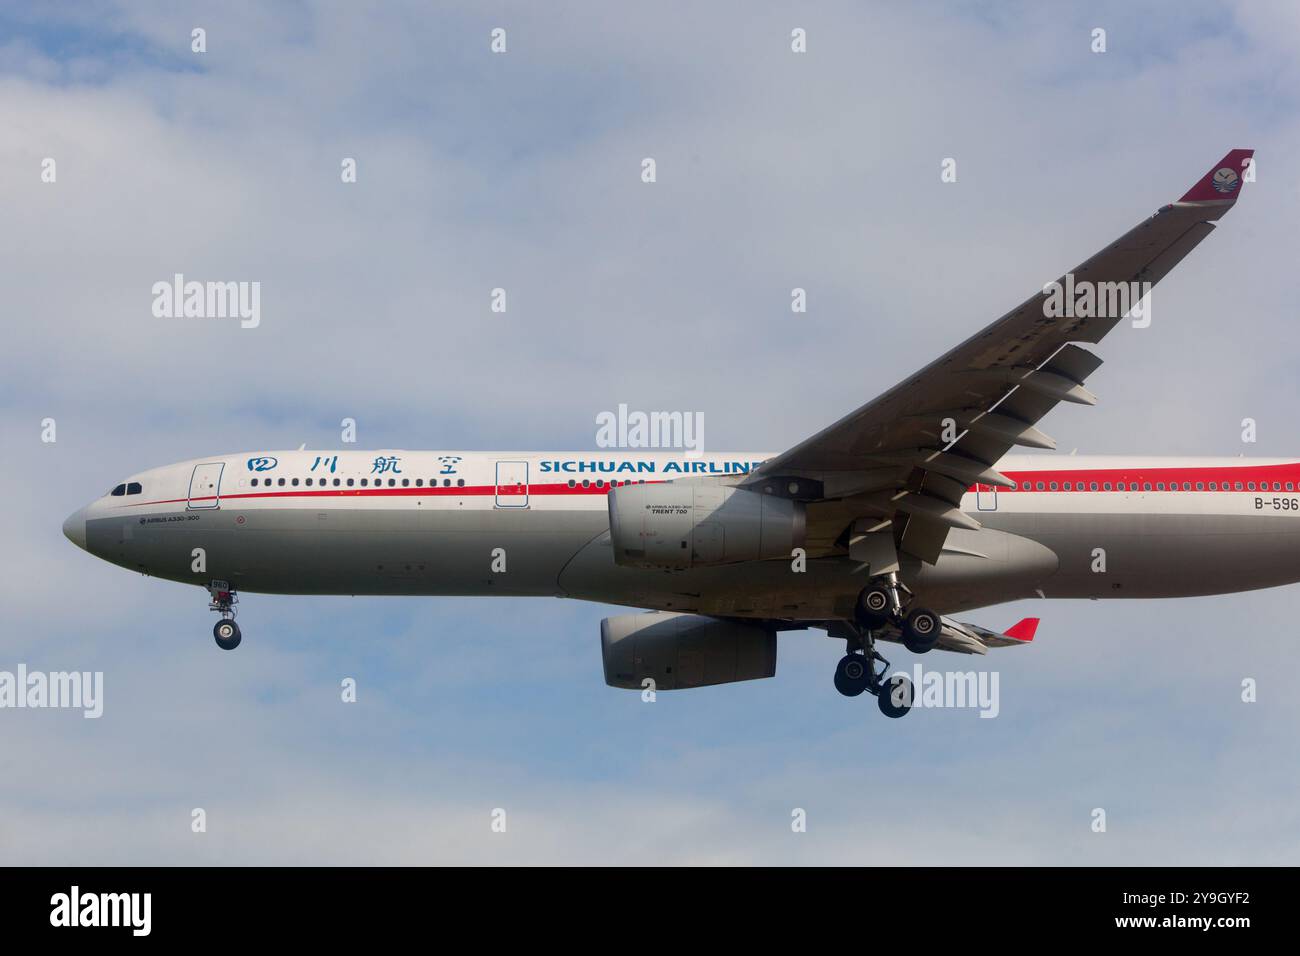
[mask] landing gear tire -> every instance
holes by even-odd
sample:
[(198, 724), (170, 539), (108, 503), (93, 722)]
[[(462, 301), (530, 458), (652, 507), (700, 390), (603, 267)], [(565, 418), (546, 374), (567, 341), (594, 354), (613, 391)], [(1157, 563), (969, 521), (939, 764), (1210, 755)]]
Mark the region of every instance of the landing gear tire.
[(941, 621), (938, 615), (925, 608), (917, 608), (909, 614), (904, 624), (902, 638), (905, 647), (914, 653), (926, 653), (936, 645), (941, 634)]
[(232, 650), (239, 646), (242, 636), (239, 628), (235, 621), (228, 619), (219, 620), (214, 626), (213, 633), (217, 646), (224, 650)]
[(906, 715), (912, 707), (913, 695), (913, 684), (906, 676), (899, 674), (882, 683), (876, 695), (878, 708), (884, 716), (895, 719)]
[(863, 654), (848, 654), (840, 660), (835, 671), (834, 682), (836, 688), (843, 696), (852, 697), (862, 694), (867, 688), (871, 678), (870, 662)]
[(859, 597), (857, 608), (858, 619), (862, 626), (874, 630), (888, 622), (892, 611), (893, 597), (890, 588), (882, 585), (872, 585), (863, 590)]

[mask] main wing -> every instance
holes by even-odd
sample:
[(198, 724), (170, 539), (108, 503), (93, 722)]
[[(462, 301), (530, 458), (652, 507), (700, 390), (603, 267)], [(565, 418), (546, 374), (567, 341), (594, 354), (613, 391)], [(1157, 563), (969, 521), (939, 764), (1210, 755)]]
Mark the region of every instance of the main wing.
[[(1215, 229), (1214, 223), (1234, 205), (1254, 151), (1234, 148), (1177, 202), (1167, 205), (1051, 285), (906, 380), (825, 429), (762, 465), (746, 482), (775, 489), (815, 487), (810, 504), (809, 548), (847, 546), (873, 565), (896, 561), (895, 550), (934, 563), (951, 527), (978, 528), (978, 521), (959, 510), (962, 495), (976, 483), (1009, 487), (1012, 483), (994, 469), (994, 463), (1015, 446), (1054, 448), (1056, 443), (1035, 426), (1060, 401), (1092, 405), (1097, 400), (1083, 385), (1102, 360), (1078, 343), (1097, 344), (1137, 302), (1114, 285), (1149, 290)], [(892, 547), (870, 543), (889, 530)]]

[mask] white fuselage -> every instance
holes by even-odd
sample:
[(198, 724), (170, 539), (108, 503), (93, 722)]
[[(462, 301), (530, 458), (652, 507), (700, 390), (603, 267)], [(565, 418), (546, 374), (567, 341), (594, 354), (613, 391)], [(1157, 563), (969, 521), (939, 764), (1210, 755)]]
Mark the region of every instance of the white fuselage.
[[(619, 483), (693, 479), (737, 480), (771, 455), (749, 453), (688, 457), (681, 453), (597, 452), (497, 453), (342, 450), (259, 452), (199, 459), (142, 472), (69, 518), (65, 533), (98, 557), (144, 573), (201, 585), (220, 578), (241, 591), (318, 594), (554, 595), (639, 607), (728, 616), (814, 621), (850, 617), (864, 574), (841, 548), (812, 553), (798, 573), (786, 559), (667, 571), (623, 567), (613, 561), (606, 496)], [(1034, 455), (1005, 457), (996, 468), (1018, 484), (1014, 490), (978, 486), (963, 497), (962, 508), (984, 526), (979, 530), (953, 530), (936, 564), (905, 563), (902, 578), (928, 606), (946, 613), (1027, 597), (1167, 597), (1246, 590), (1300, 581), (1300, 463), (1285, 460), (1112, 458)]]

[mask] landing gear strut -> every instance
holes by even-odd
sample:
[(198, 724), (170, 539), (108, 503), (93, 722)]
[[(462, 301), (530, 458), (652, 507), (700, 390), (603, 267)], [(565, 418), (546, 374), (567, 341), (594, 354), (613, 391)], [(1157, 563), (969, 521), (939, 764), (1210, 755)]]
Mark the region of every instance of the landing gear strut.
[(214, 625), (213, 633), (217, 646), (224, 650), (232, 650), (239, 646), (242, 638), (240, 629), (234, 619), (236, 613), (234, 607), (238, 602), (238, 597), (234, 589), (227, 582), (214, 580), (207, 586), (210, 596), (209, 610), (220, 612), (222, 618)]
[(878, 707), (885, 716), (895, 718), (903, 716), (912, 708), (912, 682), (905, 676), (898, 673), (886, 679), (890, 663), (875, 650), (875, 640), (871, 630), (854, 625), (847, 625), (850, 632), (846, 639), (847, 652), (837, 665), (834, 681), (837, 691), (846, 696), (858, 696), (867, 690), (876, 697)]

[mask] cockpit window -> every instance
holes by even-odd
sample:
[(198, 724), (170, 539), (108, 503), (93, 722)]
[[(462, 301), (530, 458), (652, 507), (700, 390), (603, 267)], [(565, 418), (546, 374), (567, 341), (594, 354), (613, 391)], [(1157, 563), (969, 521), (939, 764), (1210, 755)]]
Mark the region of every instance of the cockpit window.
[(119, 484), (111, 490), (111, 496), (123, 496), (126, 492), (126, 484)]
[(142, 493), (142, 485), (138, 482), (132, 482), (127, 485), (126, 495), (137, 495)]

